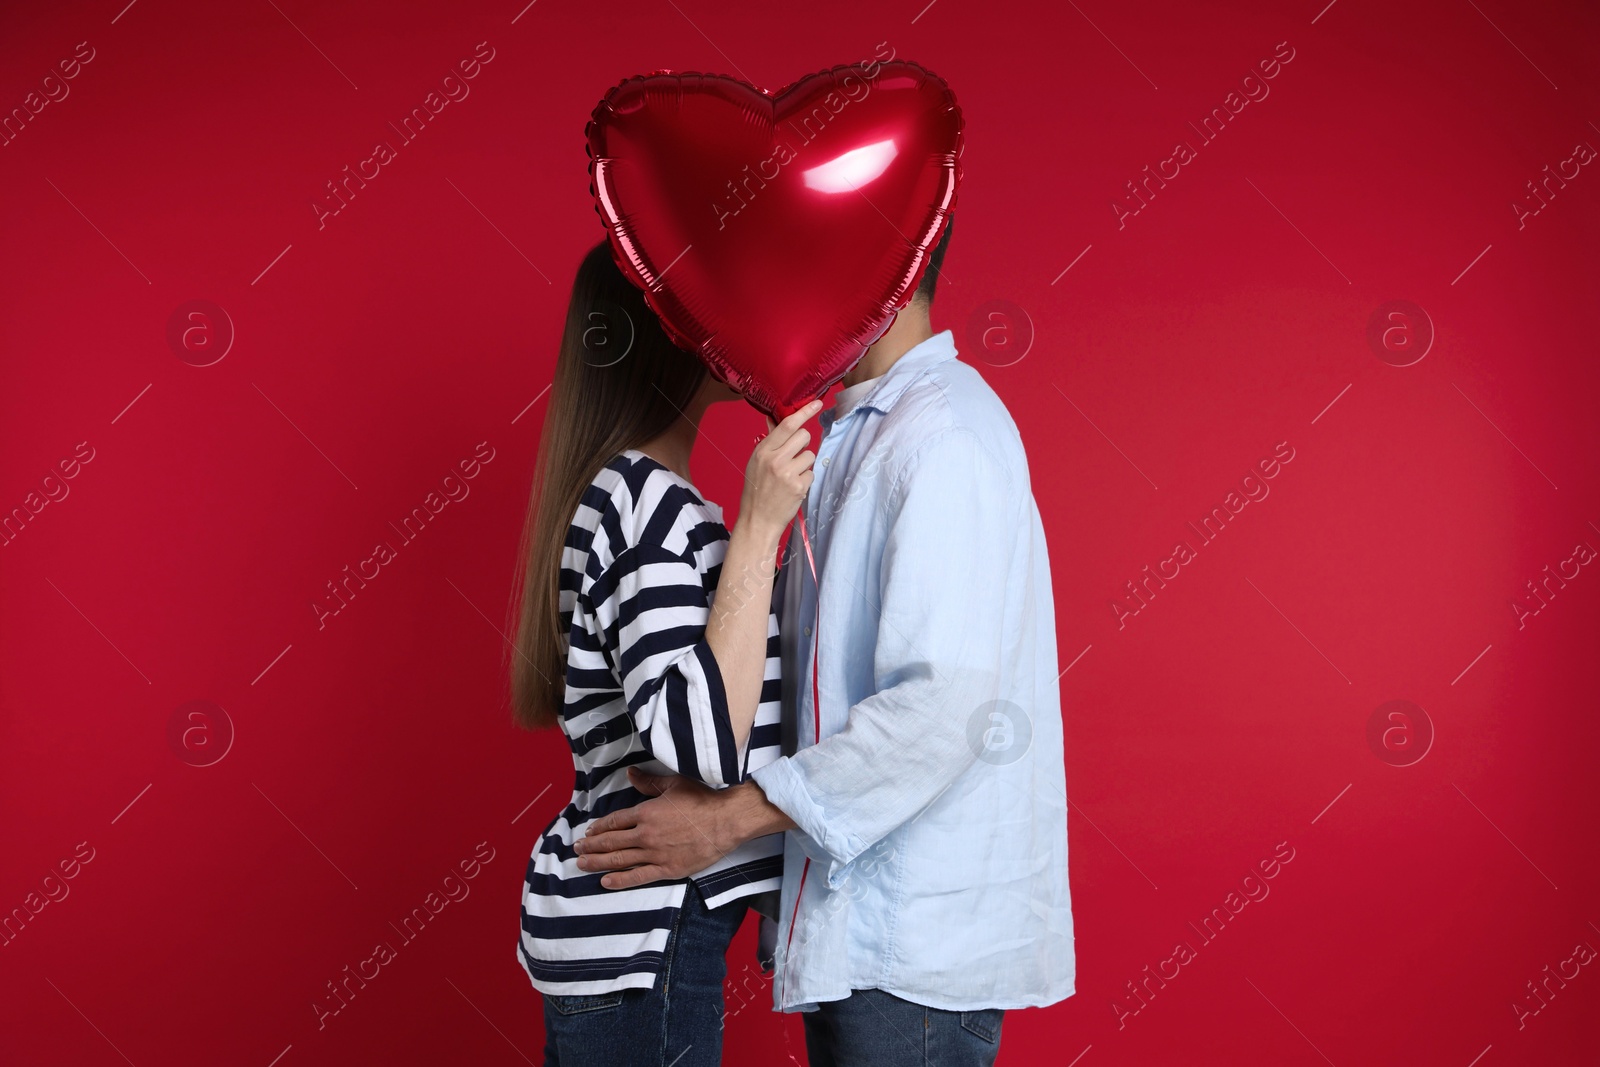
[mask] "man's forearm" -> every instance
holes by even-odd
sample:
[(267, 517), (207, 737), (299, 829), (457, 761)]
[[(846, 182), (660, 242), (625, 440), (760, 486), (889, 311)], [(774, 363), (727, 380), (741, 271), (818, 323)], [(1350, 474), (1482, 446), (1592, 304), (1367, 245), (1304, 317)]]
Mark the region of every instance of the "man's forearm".
[(755, 838), (790, 829), (796, 828), (796, 824), (786, 813), (770, 802), (758, 784), (750, 780), (724, 790), (719, 798), (716, 840), (724, 852), (730, 852), (742, 844)]

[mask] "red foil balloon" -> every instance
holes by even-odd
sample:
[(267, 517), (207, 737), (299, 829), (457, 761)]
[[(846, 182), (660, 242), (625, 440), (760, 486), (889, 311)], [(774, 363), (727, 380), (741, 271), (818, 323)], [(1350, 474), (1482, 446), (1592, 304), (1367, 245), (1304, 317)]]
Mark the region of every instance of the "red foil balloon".
[(853, 366), (911, 297), (955, 200), (963, 124), (954, 96), (942, 79), (914, 63), (890, 60), (834, 67), (772, 94), (726, 75), (664, 72), (626, 79), (604, 97), (587, 128), (592, 190), (620, 267), (640, 288), (676, 344), (699, 355), (713, 373), (770, 416), (782, 417), (823, 392)]

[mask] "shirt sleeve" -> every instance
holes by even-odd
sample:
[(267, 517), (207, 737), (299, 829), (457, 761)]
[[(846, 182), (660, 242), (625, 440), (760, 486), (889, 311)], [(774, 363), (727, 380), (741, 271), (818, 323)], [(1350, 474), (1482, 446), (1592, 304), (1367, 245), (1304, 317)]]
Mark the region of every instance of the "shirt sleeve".
[(977, 722), (979, 740), (997, 694), (1005, 628), (1003, 609), (1017, 524), (1024, 521), (1021, 494), (1011, 483), (1010, 474), (969, 430), (949, 430), (920, 448), (889, 497), (889, 519), (881, 566), (880, 615), (873, 663), (878, 692), (850, 708), (844, 729), (752, 773), (769, 800), (798, 824), (797, 843), (827, 868), (830, 888), (842, 885), (855, 858), (919, 813), (974, 764), (982, 747), (971, 740)]
[(703, 552), (676, 553), (657, 543), (642, 542), (625, 547), (592, 585), (591, 597), (636, 730), (647, 752), (676, 773), (718, 788), (743, 780), (746, 746), (735, 743), (722, 675), (705, 636), (713, 594), (707, 591), (710, 567), (703, 566)]

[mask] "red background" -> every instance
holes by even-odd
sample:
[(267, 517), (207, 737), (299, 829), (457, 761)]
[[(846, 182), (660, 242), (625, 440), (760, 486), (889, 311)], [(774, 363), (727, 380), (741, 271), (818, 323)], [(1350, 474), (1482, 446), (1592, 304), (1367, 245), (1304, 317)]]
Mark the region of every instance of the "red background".
[[(1594, 6), (1478, 2), (1233, 4), (737, 4), (713, 0), (584, 4), (110, 4), (8, 5), (0, 105), (9, 114), (83, 40), (95, 56), (0, 152), (0, 339), (4, 352), (0, 506), (9, 515), (84, 441), (94, 457), (1, 548), (0, 910), (60, 891), (0, 946), (0, 1025), (7, 1062), (93, 1064), (537, 1063), (540, 1005), (513, 957), (525, 856), (571, 786), (565, 748), (509, 726), (501, 640), (525, 495), (571, 271), (601, 230), (588, 198), (582, 132), (591, 106), (620, 77), (660, 67), (728, 71), (770, 86), (871, 54), (880, 40), (947, 77), (965, 107), (967, 139), (958, 222), (934, 312), (1011, 408), (1028, 447), (1055, 568), (1078, 958), (1077, 996), (1007, 1019), (1001, 1064), (1571, 1064), (1596, 1062), (1600, 975), (1587, 964), (1520, 1027), (1512, 1005), (1582, 942), (1600, 948), (1594, 672), (1600, 581), (1588, 565), (1520, 626), (1511, 601), (1582, 542), (1600, 548), (1595, 419), (1597, 168), (1590, 163), (1519, 229), (1511, 203), (1581, 142), (1600, 147)], [(1270, 487), (1120, 630), (1110, 603), (1283, 440), (1296, 451)], [(312, 202), (483, 40), (495, 51), (470, 88), (320, 230)], [(484, 440), (496, 458), (321, 630), (311, 603)], [(764, 988), (729, 1020), (729, 1064), (804, 1062), (798, 1022), (770, 1014)], [(731, 507), (757, 416), (728, 407), (709, 418), (695, 473), (705, 493)], [(1420, 305), (1437, 335), (1421, 361), (1397, 368), (1367, 344), (1367, 320), (1390, 299)], [(219, 304), (237, 332), (225, 359), (197, 368), (167, 342), (168, 321), (187, 300)], [(1390, 699), (1419, 704), (1436, 735), (1424, 759), (1402, 767), (1368, 742), (1368, 720)], [(1210, 145), (1189, 130), (1283, 40), (1295, 57)], [(1209, 944), (1191, 929), (1283, 841), (1295, 856)], [(1182, 138), (1199, 154), (1120, 230), (1111, 200)], [(482, 841), (495, 858), (408, 944), (392, 931)], [(313, 1001), (382, 940), (399, 954), (319, 1031)], [(222, 707), (235, 737), (219, 763), (190, 764), (226, 733), (218, 713), (185, 745), (168, 739), (176, 709), (197, 699)], [(1016, 310), (984, 347), (967, 339), (975, 308), (999, 299), (1027, 313), (1037, 337), (1022, 359)], [(1197, 955), (1138, 1012), (1127, 986), (1183, 939)], [(44, 881), (83, 841), (94, 853), (70, 881)], [(730, 956), (735, 978), (750, 978), (748, 926)]]

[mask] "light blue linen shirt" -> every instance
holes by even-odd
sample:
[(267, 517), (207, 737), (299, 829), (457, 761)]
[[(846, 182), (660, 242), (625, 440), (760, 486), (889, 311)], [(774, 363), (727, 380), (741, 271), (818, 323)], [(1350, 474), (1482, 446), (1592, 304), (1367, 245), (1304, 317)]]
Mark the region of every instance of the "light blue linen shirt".
[[(1052, 592), (1045, 539), (1018, 430), (999, 398), (975, 370), (960, 362), (948, 330), (908, 350), (849, 411), (826, 411), (806, 516), (820, 584), (821, 607), (797, 534), (787, 560), (781, 622), (787, 755), (751, 774), (770, 800), (799, 826), (788, 832), (773, 990), (778, 1010), (806, 1010), (872, 987), (930, 1007), (961, 1011), (1048, 1005), (1075, 993), (1075, 945), (1068, 884), (1065, 779)], [(814, 651), (820, 697), (820, 743), (811, 682)]]

